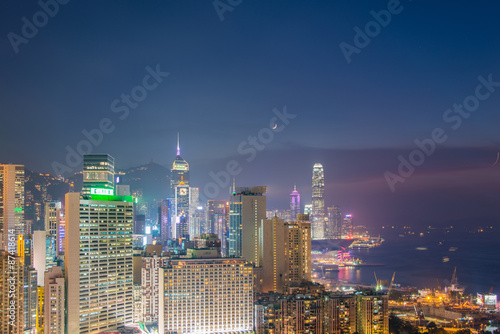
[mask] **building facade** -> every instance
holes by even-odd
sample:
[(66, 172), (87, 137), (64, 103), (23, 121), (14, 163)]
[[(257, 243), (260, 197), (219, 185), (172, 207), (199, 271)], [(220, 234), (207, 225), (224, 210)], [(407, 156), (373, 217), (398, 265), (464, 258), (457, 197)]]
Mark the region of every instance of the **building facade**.
[(357, 322), (356, 329), (359, 334), (384, 334), (389, 332), (388, 309), (388, 299), (387, 295), (379, 294), (373, 293), (375, 294), (360, 294), (356, 295), (356, 316)]
[(311, 215), (312, 231), (312, 235), (313, 239), (324, 239), (325, 221), (324, 193), (324, 175), (323, 166), (317, 162), (313, 167), (312, 182), (312, 211)]
[(23, 259), (16, 254), (12, 255), (6, 251), (0, 250), (0, 333), (19, 334), (24, 333), (24, 276)]
[(182, 181), (184, 185), (189, 186), (189, 164), (181, 157), (180, 152), (179, 133), (177, 139), (177, 151), (176, 157), (172, 165), (171, 174), (171, 197), (174, 197), (175, 193), (175, 187), (179, 185)]
[(66, 252), (64, 262), (67, 291), (67, 324), (69, 333), (97, 333), (117, 329), (132, 323), (133, 313), (133, 255), (132, 246), (133, 224), (133, 201), (131, 196), (91, 195), (82, 200), (79, 193), (67, 193), (66, 198), (66, 231), (65, 246)]
[(252, 266), (246, 263), (245, 259), (181, 259), (169, 260), (166, 266), (160, 269), (160, 280), (161, 290), (159, 322), (159, 333), (250, 333), (253, 329), (253, 279)]
[(175, 186), (174, 209), (174, 215), (173, 219), (174, 225), (173, 234), (173, 238), (179, 239), (182, 238), (189, 238), (189, 230), (190, 224), (189, 220), (190, 206), (190, 187), (185, 184), (181, 181), (178, 185)]
[(83, 177), (82, 196), (86, 196), (91, 195), (91, 188), (103, 195), (114, 195), (115, 185), (114, 174), (115, 176), (114, 167), (114, 158), (107, 154), (89, 154), (83, 156)]
[(339, 206), (333, 206), (327, 208), (327, 224), (325, 228), (325, 239), (341, 239), (342, 217), (341, 210)]
[(160, 227), (160, 240), (164, 246), (167, 242), (167, 241), (172, 238), (172, 229), (171, 222), (172, 214), (171, 199), (166, 199), (158, 202), (158, 223)]
[(24, 217), (24, 192), (25, 174), (23, 165), (0, 164), (0, 220), (1, 248), (2, 249), (17, 253), (17, 245), (13, 245), (13, 247), (9, 247), (8, 242), (11, 236), (17, 241), (19, 235), (25, 234)]
[(296, 186), (294, 186), (294, 189), (290, 195), (290, 203), (291, 221), (296, 221), (297, 217), (297, 215), (301, 213), (301, 208), (300, 195), (298, 191), (296, 190)]
[(227, 202), (224, 200), (208, 200), (207, 221), (207, 226), (209, 230), (209, 233), (217, 234), (217, 235), (221, 242), (221, 255), (225, 257), (227, 254), (228, 228), (228, 223), (226, 219), (227, 214), (226, 211)]
[(44, 296), (44, 334), (56, 334), (65, 333), (65, 286), (63, 273), (61, 266), (55, 266), (48, 269), (45, 273)]
[(265, 186), (247, 188), (239, 187), (235, 189), (230, 197), (229, 206), (229, 242), (228, 256), (237, 258), (242, 257), (246, 259), (257, 267), (262, 266), (262, 242), (260, 234), (262, 222), (266, 217), (266, 199), (265, 194), (267, 190)]

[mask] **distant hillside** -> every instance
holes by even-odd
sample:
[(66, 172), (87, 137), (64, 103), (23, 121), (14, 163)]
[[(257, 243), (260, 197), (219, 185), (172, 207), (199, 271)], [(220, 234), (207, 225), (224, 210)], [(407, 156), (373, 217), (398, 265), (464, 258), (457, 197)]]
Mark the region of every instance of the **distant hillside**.
[[(149, 202), (162, 199), (167, 198), (169, 194), (170, 180), (170, 170), (154, 162), (125, 170), (120, 170), (116, 171), (116, 176), (120, 176), (120, 184), (130, 185), (132, 192), (137, 192), (142, 195), (142, 200)], [(81, 192), (83, 181), (83, 176), (82, 172), (76, 173), (66, 179), (66, 183), (49, 174), (41, 174), (26, 170), (26, 190), (31, 192), (35, 202), (42, 202), (43, 195), (42, 194), (44, 187), (47, 194), (54, 200), (64, 201), (65, 194), (70, 190), (72, 184), (74, 191)]]
[(124, 175), (120, 175), (120, 184), (131, 185), (131, 192), (142, 192), (142, 201), (153, 202), (151, 201), (167, 198), (169, 194), (170, 182), (170, 170), (154, 162), (151, 162), (145, 165), (132, 168), (120, 172), (124, 173)]
[(38, 173), (25, 169), (25, 191), (31, 193), (34, 202), (43, 202), (44, 193), (49, 196), (52, 200), (56, 200), (63, 201), (66, 193), (70, 191), (71, 185), (60, 180), (53, 176), (49, 174), (42, 174)]

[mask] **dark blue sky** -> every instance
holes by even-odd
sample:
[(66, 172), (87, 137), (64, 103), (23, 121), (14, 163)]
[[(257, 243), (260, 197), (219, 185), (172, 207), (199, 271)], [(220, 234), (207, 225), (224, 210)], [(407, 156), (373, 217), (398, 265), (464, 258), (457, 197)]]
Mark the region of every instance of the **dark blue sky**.
[[(208, 171), (218, 171), (233, 158), (244, 168), (237, 178), (240, 185), (261, 184), (269, 185), (269, 206), (286, 208), (288, 195), (296, 182), (305, 202), (310, 202), (310, 182), (313, 164), (317, 161), (324, 163), (327, 188), (327, 205), (337, 203), (356, 214), (366, 224), (443, 221), (471, 217), (500, 217), (498, 202), (500, 166), (491, 168), (500, 149), (499, 120), (500, 89), (480, 104), (476, 111), (454, 131), (443, 119), (443, 112), (475, 92), (479, 76), (500, 81), (500, 3), (479, 4), (474, 1), (401, 1), (398, 13), (348, 64), (339, 46), (343, 42), (354, 45), (355, 27), (363, 29), (373, 18), (369, 12), (387, 9), (388, 1), (243, 1), (220, 19), (211, 1), (71, 1), (60, 8), (27, 44), (20, 44), (16, 53), (7, 35), (13, 33), (22, 36), (23, 16), (33, 23), (33, 16), (42, 9), (35, 1), (8, 1), (0, 4), (0, 106), (1, 110), (0, 161), (26, 164), (29, 169), (51, 173), (54, 160), (65, 164), (66, 145), (75, 148), (84, 137), (81, 131), (95, 129), (103, 118), (110, 118), (114, 128), (93, 151), (111, 153), (120, 168), (140, 165), (152, 159), (168, 167), (174, 159), (176, 131), (181, 133), (182, 155), (191, 165), (193, 183), (201, 188), (209, 182)], [(437, 127), (443, 128), (448, 137), (411, 177), (391, 192), (384, 177), (384, 171), (397, 172), (399, 155), (408, 156), (415, 147), (414, 140), (428, 138)], [(250, 162), (236, 150), (240, 144), (270, 124), (273, 108), (282, 109), (297, 116)], [(123, 121), (110, 107), (113, 101), (142, 83), (148, 67), (157, 67), (169, 74)]]

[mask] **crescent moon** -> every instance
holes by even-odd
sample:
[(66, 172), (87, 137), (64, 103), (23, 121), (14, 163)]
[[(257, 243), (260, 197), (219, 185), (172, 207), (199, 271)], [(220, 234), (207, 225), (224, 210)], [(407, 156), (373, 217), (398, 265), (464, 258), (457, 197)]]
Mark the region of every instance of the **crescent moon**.
[(495, 162), (492, 166), (493, 167), (498, 163), (500, 156), (500, 152), (497, 153), (497, 158)]
[[(274, 127), (272, 128), (273, 130), (277, 128), (278, 125), (275, 123)], [(498, 159), (497, 158), (497, 160), (498, 160)]]

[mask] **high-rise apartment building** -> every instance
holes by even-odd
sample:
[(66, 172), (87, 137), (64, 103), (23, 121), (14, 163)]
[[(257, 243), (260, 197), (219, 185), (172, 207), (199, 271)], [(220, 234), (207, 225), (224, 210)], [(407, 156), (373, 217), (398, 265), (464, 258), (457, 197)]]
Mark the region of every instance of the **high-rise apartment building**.
[(141, 311), (142, 309), (141, 321), (146, 324), (158, 323), (160, 310), (159, 308), (160, 302), (161, 290), (162, 286), (160, 284), (160, 268), (166, 264), (167, 257), (162, 256), (162, 254), (151, 253), (147, 253), (142, 256), (141, 277)]
[[(131, 196), (93, 195), (85, 196), (82, 200), (79, 193), (68, 193), (65, 200), (66, 212), (66, 239), (64, 265), (67, 290), (67, 327), (69, 333), (98, 333), (117, 329), (132, 323), (133, 313), (133, 200)], [(90, 193), (100, 193), (90, 189)]]
[(38, 286), (44, 286), (44, 275), (45, 271), (51, 267), (56, 265), (56, 261), (55, 263), (57, 249), (56, 248), (56, 237), (52, 235), (45, 231), (33, 231), (33, 265), (37, 272), (38, 279)]
[(179, 185), (182, 181), (184, 185), (189, 186), (189, 164), (181, 157), (180, 152), (179, 134), (177, 134), (177, 146), (176, 157), (173, 163), (171, 171), (171, 182), (170, 180), (171, 188), (171, 196), (174, 197), (175, 195), (175, 187)]
[(18, 254), (23, 271), (23, 301), (24, 323), (24, 332), (31, 332), (36, 330), (36, 319), (37, 297), (37, 273), (33, 266), (33, 258), (32, 239), (28, 237), (24, 238), (21, 234), (17, 240)]
[(321, 297), (308, 294), (293, 294), (281, 299), (282, 324), (281, 325), (282, 329), (281, 334), (318, 333), (323, 333), (323, 319), (324, 305)]
[(249, 188), (239, 187), (235, 189), (230, 197), (229, 206), (229, 243), (228, 256), (238, 258), (242, 257), (253, 264), (257, 267), (262, 266), (262, 244), (260, 232), (262, 224), (262, 220), (266, 218), (266, 186), (258, 186)]
[(95, 195), (114, 195), (115, 187), (115, 182), (114, 177), (115, 173), (114, 166), (114, 158), (107, 154), (89, 154), (83, 156), (83, 177), (82, 196)]
[(16, 241), (19, 235), (23, 235), (25, 231), (24, 220), (24, 184), (25, 180), (24, 175), (24, 165), (0, 164), (0, 220), (1, 248), (10, 252), (17, 253), (17, 244), (11, 244), (12, 247), (9, 247), (9, 241), (13, 240)]
[(39, 333), (43, 333), (44, 331), (44, 286), (40, 286), (38, 287), (37, 288), (37, 297), (36, 320), (36, 332)]
[(16, 254), (12, 255), (11, 253), (0, 250), (0, 333), (19, 334), (24, 333), (24, 271), (22, 258)]
[(324, 174), (323, 167), (320, 163), (316, 163), (313, 167), (312, 184), (312, 212), (311, 216), (312, 230), (312, 235), (313, 239), (324, 239), (325, 212), (324, 207)]
[(296, 221), (297, 215), (301, 213), (301, 208), (300, 195), (298, 191), (297, 192), (296, 187), (294, 184), (294, 189), (290, 195), (290, 203), (291, 221)]
[(27, 266), (25, 262), (24, 269), (24, 288), (23, 286), (24, 294), (24, 323), (25, 333), (26, 331), (30, 332), (36, 329), (36, 322), (37, 296), (37, 274), (36, 270), (32, 267)]
[(45, 272), (44, 293), (44, 334), (56, 334), (65, 333), (65, 284), (61, 266), (55, 266), (50, 268)]
[(217, 259), (171, 259), (160, 271), (160, 280), (161, 290), (159, 322), (159, 333), (249, 333), (253, 331), (253, 279), (252, 266), (243, 259)]
[(325, 296), (325, 327), (326, 333), (337, 334), (352, 334), (356, 332), (356, 298), (352, 295), (335, 295), (332, 294)]
[(44, 209), (45, 216), (44, 219), (45, 231), (54, 236), (58, 235), (57, 234), (57, 228), (60, 218), (61, 202), (57, 201), (53, 201), (49, 202), (45, 202)]
[(305, 221), (308, 217), (299, 213), (298, 219), (302, 221), (294, 222), (287, 222), (276, 217), (270, 220), (264, 220), (262, 227), (263, 249), (263, 291), (267, 292), (271, 291), (275, 292), (282, 293), (286, 287), (311, 280), (311, 270), (312, 266), (311, 257), (311, 234), (310, 223)]
[(57, 255), (64, 255), (65, 251), (65, 225), (66, 227), (65, 221), (64, 212), (63, 212), (57, 226), (56, 244), (57, 248)]
[(358, 333), (363, 334), (384, 334), (389, 332), (388, 309), (388, 298), (386, 294), (378, 294), (375, 293), (371, 294), (360, 294), (356, 295), (356, 315), (357, 323), (356, 328)]
[(311, 257), (311, 224), (307, 221), (308, 216), (301, 218), (302, 215), (299, 214), (297, 222), (293, 222), (285, 223), (285, 253), (286, 269), (284, 277), (286, 285), (292, 285), (310, 281), (311, 279), (312, 262)]

